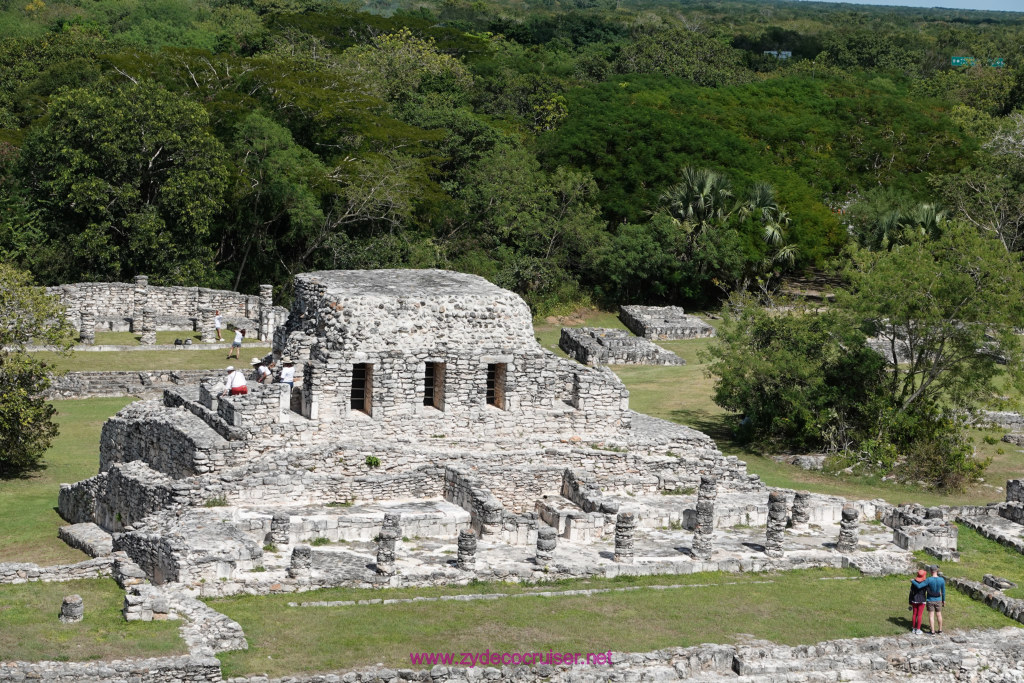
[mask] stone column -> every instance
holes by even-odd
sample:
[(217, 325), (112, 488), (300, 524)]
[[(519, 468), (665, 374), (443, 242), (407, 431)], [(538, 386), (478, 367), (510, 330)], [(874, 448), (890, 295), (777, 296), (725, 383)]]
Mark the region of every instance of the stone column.
[(545, 564), (551, 560), (553, 552), (557, 544), (557, 533), (556, 529), (541, 522), (538, 529), (538, 533), (536, 545), (536, 560), (537, 564)]
[(78, 594), (67, 596), (63, 599), (59, 618), (62, 623), (76, 623), (83, 621), (84, 611), (84, 605), (83, 600)]
[(156, 342), (156, 313), (154, 308), (148, 306), (142, 309), (141, 316), (141, 332), (140, 343), (143, 345), (154, 345)]
[(83, 345), (95, 345), (95, 312), (91, 309), (83, 309), (81, 312), (80, 335), (80, 340)]
[(289, 577), (298, 579), (301, 578), (308, 579), (311, 572), (312, 558), (312, 548), (307, 545), (297, 545), (292, 551), (289, 567), (287, 571)]
[(471, 571), (475, 570), (475, 558), (477, 547), (477, 540), (475, 532), (471, 529), (459, 531), (458, 542), (458, 554), (456, 566), (460, 569), (466, 571)]
[(632, 563), (634, 558), (634, 533), (636, 525), (636, 517), (634, 513), (628, 512), (619, 512), (616, 519), (615, 536), (615, 546), (614, 561), (622, 563)]
[(277, 512), (272, 516), (269, 538), (271, 543), (276, 546), (281, 546), (288, 545), (290, 538), (290, 516), (282, 512)]
[(148, 276), (142, 275), (137, 275), (134, 279), (133, 303), (131, 317), (132, 315), (132, 331), (137, 332), (144, 331), (141, 325), (141, 321), (142, 312), (148, 304)]
[(376, 568), (378, 574), (389, 576), (395, 574), (395, 548), (397, 541), (401, 536), (400, 521), (401, 514), (385, 513), (384, 522), (378, 536), (378, 544)]
[(273, 285), (264, 284), (260, 285), (259, 298), (259, 339), (262, 341), (269, 341), (273, 333), (271, 326), (273, 299)]
[(783, 538), (786, 524), (787, 510), (785, 494), (780, 491), (772, 491), (769, 496), (767, 528), (766, 533), (765, 553), (771, 557), (781, 557), (783, 553)]
[(717, 497), (717, 478), (713, 476), (702, 476), (700, 486), (698, 490), (698, 498), (696, 510), (696, 520), (691, 551), (695, 559), (708, 560), (712, 554), (713, 514), (715, 497)]
[(845, 507), (842, 511), (842, 515), (840, 525), (840, 531), (836, 547), (836, 550), (841, 553), (848, 554), (856, 551), (858, 544), (859, 512), (856, 508), (850, 507)]
[(198, 321), (199, 319), (199, 330), (201, 334), (201, 343), (212, 343), (216, 342), (216, 333), (214, 325), (214, 309), (209, 307), (201, 307), (199, 310)]
[(791, 512), (791, 525), (793, 529), (800, 530), (807, 530), (809, 527), (809, 521), (810, 493), (807, 491), (798, 491), (795, 494)]

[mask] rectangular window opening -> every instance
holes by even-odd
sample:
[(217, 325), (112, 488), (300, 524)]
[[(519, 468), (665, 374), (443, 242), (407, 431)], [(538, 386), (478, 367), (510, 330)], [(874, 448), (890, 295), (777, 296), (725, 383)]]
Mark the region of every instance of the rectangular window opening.
[(368, 415), (372, 415), (372, 402), (373, 368), (372, 364), (362, 363), (353, 365), (351, 396), (351, 401), (350, 405), (351, 409), (362, 412)]
[(445, 364), (437, 362), (427, 362), (425, 366), (423, 405), (432, 407), (439, 410), (444, 410), (444, 404)]
[(505, 409), (506, 363), (498, 363), (496, 364), (488, 364), (487, 369), (486, 398), (487, 405), (491, 405), (503, 410)]

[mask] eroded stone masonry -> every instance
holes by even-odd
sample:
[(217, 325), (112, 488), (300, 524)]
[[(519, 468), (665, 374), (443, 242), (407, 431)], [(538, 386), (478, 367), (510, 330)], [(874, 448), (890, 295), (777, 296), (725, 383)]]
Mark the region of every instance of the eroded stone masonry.
[(69, 284), (45, 288), (47, 293), (56, 295), (65, 309), (68, 321), (77, 330), (83, 343), (92, 344), (97, 330), (141, 332), (143, 344), (154, 344), (156, 330), (198, 330), (213, 332), (215, 311), (219, 311), (224, 323), (247, 329), (251, 336), (267, 341), (287, 314), (287, 309), (273, 305), (272, 285), (261, 285), (259, 295), (247, 295), (232, 291), (180, 286), (150, 286), (146, 275), (137, 275), (132, 283), (98, 282)]
[(1012, 524), (1021, 502), (988, 508), (895, 508), (880, 501), (857, 501), (768, 487), (699, 431), (630, 411), (628, 390), (611, 371), (555, 356), (535, 342), (529, 308), (518, 296), (475, 276), (436, 270), (314, 272), (296, 276), (293, 308), (273, 335), (273, 355), (296, 362), (296, 384), (250, 385), (248, 395), (223, 397), (216, 377), (167, 389), (161, 398), (134, 402), (108, 421), (102, 431), (99, 474), (60, 488), (59, 513), (72, 524), (63, 537), (98, 556), (113, 556), (113, 574), (130, 591), (124, 612), (133, 619), (182, 617), (214, 626), (199, 628), (213, 651), (245, 646), (236, 623), (205, 615), (195, 596), (303, 591), (324, 586), (380, 587), (464, 584), (474, 579), (536, 581), (570, 577), (689, 573), (708, 570), (747, 571), (821, 566), (858, 568), (870, 575), (909, 571), (913, 549), (924, 548), (950, 558), (956, 549), (955, 516)]

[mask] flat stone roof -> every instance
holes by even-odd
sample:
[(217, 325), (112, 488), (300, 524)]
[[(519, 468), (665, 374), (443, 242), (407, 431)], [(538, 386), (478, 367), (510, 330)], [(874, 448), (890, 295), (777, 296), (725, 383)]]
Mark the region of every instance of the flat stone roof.
[(326, 288), (326, 294), (336, 297), (427, 298), (467, 296), (505, 298), (509, 292), (491, 283), (481, 276), (436, 269), (388, 269), (384, 270), (334, 270), (297, 274), (295, 279), (320, 283)]

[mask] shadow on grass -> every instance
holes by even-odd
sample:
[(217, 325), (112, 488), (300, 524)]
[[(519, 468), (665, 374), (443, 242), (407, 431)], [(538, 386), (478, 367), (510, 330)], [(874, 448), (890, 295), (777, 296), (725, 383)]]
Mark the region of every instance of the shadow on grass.
[(668, 420), (685, 425), (702, 432), (713, 438), (721, 450), (747, 450), (744, 445), (735, 440), (735, 434), (741, 420), (741, 416), (727, 413), (712, 414), (705, 410), (693, 409), (676, 409), (667, 414)]
[[(909, 631), (912, 625), (912, 621), (909, 617), (897, 616), (891, 616), (886, 620), (898, 627), (903, 628)], [(909, 610), (907, 614), (910, 614)]]

